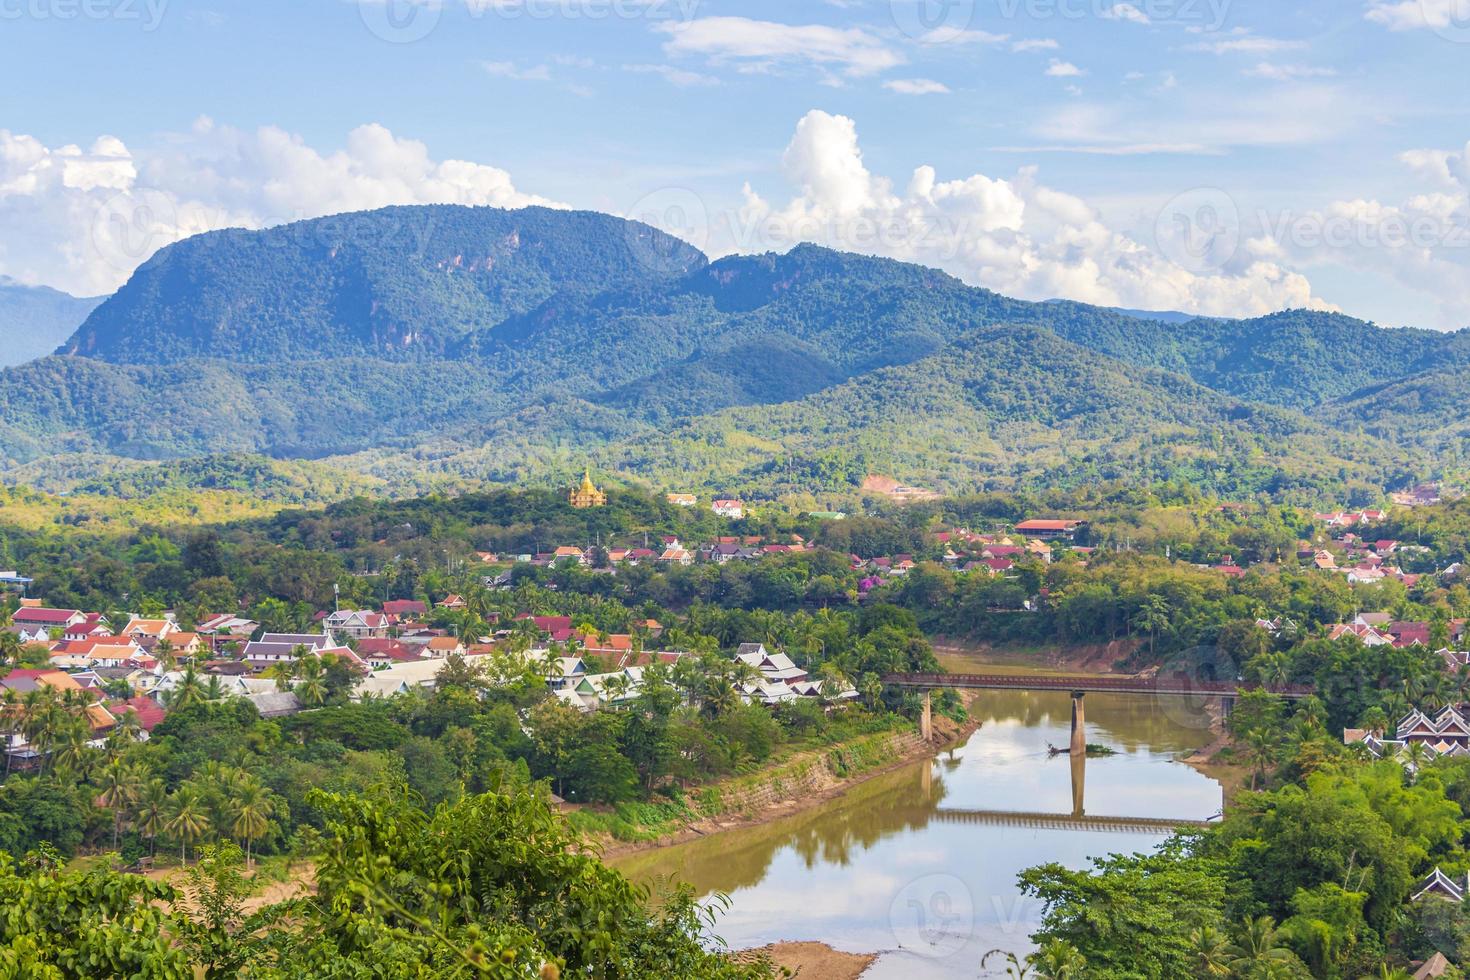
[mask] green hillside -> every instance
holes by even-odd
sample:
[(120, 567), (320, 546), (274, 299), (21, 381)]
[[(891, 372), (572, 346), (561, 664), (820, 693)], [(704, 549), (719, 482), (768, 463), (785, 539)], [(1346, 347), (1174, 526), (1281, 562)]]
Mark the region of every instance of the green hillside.
[(128, 462), (248, 453), (284, 459), (323, 459), (393, 490), (565, 478), (590, 457), (629, 480), (787, 494), (856, 485), (869, 472), (942, 489), (1074, 483), (1097, 477), (1189, 480), (1222, 492), (1277, 493), (1387, 484), (1436, 475), (1446, 448), (1463, 436), (1461, 381), (1470, 335), (1384, 329), (1340, 315), (1296, 310), (1246, 321), (1148, 319), (1083, 304), (1018, 302), (923, 267), (814, 247), (714, 261), (647, 226), (593, 213), (438, 206), (384, 209), (257, 232), (215, 232), (164, 249), (88, 319), (60, 355), (0, 372), (0, 454), (7, 479), (76, 480), (75, 454), (86, 454), (100, 481), (138, 479)]

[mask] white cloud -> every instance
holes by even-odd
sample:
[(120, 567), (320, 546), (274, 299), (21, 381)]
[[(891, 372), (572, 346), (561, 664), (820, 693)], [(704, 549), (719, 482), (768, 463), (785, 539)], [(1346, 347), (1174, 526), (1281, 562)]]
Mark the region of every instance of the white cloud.
[(482, 62), (483, 69), (493, 76), (525, 81), (549, 81), (551, 77), (548, 66), (541, 65), (522, 67), (513, 62), (507, 61)]
[(1299, 49), (1306, 47), (1305, 42), (1252, 35), (1235, 35), (1223, 40), (1193, 43), (1187, 46), (1187, 50), (1205, 52), (1220, 55), (1237, 53), (1258, 54), (1266, 54)]
[(1050, 77), (1077, 77), (1084, 74), (1083, 70), (1069, 62), (1054, 58), (1050, 62), (1045, 74)]
[(1270, 216), (1262, 230), (1264, 238), (1277, 255), (1304, 268), (1329, 266), (1361, 271), (1364, 276), (1388, 278), (1432, 300), (1438, 305), (1440, 326), (1453, 329), (1470, 325), (1470, 146), (1457, 150), (1415, 150), (1400, 154), (1400, 159), (1412, 172), (1433, 185), (1395, 205), (1370, 198), (1341, 199), (1320, 208)]
[(1108, 8), (1104, 9), (1101, 15), (1103, 19), (1126, 21), (1146, 25), (1152, 23), (1148, 15), (1136, 6), (1126, 3), (1120, 3)]
[(1056, 39), (1045, 38), (1041, 39), (1024, 39), (1013, 42), (1011, 46), (1012, 51), (1020, 53), (1041, 50), (1057, 50), (1060, 46)]
[(634, 64), (623, 66), (624, 70), (633, 73), (654, 74), (662, 77), (672, 84), (681, 87), (694, 87), (718, 85), (720, 80), (714, 76), (662, 64)]
[(679, 22), (657, 23), (653, 29), (669, 36), (663, 48), (673, 56), (696, 55), (707, 57), (714, 64), (733, 63), (742, 68), (760, 70), (774, 62), (801, 63), (836, 69), (851, 77), (868, 76), (902, 64), (904, 59), (873, 35), (859, 28), (837, 28), (820, 25), (789, 25), (734, 16), (714, 16)]
[(30, 136), (0, 130), (0, 272), (28, 283), (46, 283), (82, 296), (112, 291), (157, 248), (199, 232), (228, 227), (263, 227), (311, 217), (398, 204), (453, 203), (514, 207), (553, 203), (517, 190), (505, 170), (465, 160), (432, 160), (424, 143), (398, 138), (379, 124), (352, 129), (342, 150), (322, 152), (275, 126), (247, 132), (202, 120), (188, 133), (172, 134), (147, 151), (137, 153), (112, 136), (96, 140), (88, 152), (71, 145), (51, 149)]
[(1036, 142), (1030, 146), (1088, 152), (1118, 152), (1119, 148), (1157, 148), (1155, 152), (1203, 153), (1220, 154), (1238, 146), (1292, 146), (1336, 139), (1378, 110), (1372, 98), (1328, 84), (1305, 81), (1285, 88), (1242, 94), (1222, 88), (1181, 87), (1179, 97), (1141, 102), (1091, 102), (1047, 109), (1030, 126)]
[(1178, 309), (1220, 315), (1258, 314), (1287, 307), (1320, 306), (1307, 279), (1267, 259), (1248, 254), (1213, 275), (1196, 274), (1171, 263), (1147, 245), (1107, 227), (1098, 211), (1084, 200), (1041, 184), (1034, 169), (1024, 168), (1008, 179), (979, 174), (942, 182), (932, 166), (919, 166), (900, 190), (890, 179), (870, 173), (864, 161), (854, 121), (846, 117), (813, 110), (801, 120), (783, 158), (783, 172), (794, 193), (784, 204), (765, 200), (747, 184), (742, 208), (725, 223), (716, 217), (707, 237), (715, 253), (784, 249), (803, 241), (939, 267), (971, 283), (1032, 300), (1056, 297), (1131, 308)]
[(1368, 20), (1381, 24), (1392, 30), (1400, 31), (1426, 28), (1436, 30), (1456, 29), (1465, 30), (1470, 23), (1470, 0), (1372, 0), (1365, 15)]
[(930, 31), (921, 37), (920, 42), (928, 44), (1001, 44), (1007, 41), (1011, 35), (993, 33), (981, 30), (952, 27), (941, 27)]
[(951, 91), (948, 86), (938, 81), (927, 79), (896, 79), (884, 82), (884, 87), (898, 94), (911, 95), (947, 94)]
[(1262, 62), (1242, 72), (1247, 76), (1279, 81), (1289, 81), (1310, 78), (1334, 77), (1337, 73), (1333, 68), (1292, 64), (1279, 64)]

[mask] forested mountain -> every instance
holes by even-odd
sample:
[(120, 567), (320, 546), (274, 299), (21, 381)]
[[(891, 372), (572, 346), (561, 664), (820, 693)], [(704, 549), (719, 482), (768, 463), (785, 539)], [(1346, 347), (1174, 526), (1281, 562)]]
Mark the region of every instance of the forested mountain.
[(50, 354), (71, 335), (100, 302), (101, 298), (79, 298), (44, 286), (26, 286), (0, 275), (0, 367), (13, 366)]
[(856, 486), (870, 472), (944, 489), (1070, 483), (1096, 476), (1186, 478), (1231, 493), (1379, 484), (1433, 475), (1445, 443), (1457, 439), (1470, 335), (1384, 329), (1338, 314), (1292, 311), (1247, 321), (1158, 318), (1072, 303), (1015, 301), (928, 268), (814, 247), (714, 261), (648, 226), (587, 212), (437, 206), (397, 208), (305, 222), (263, 232), (227, 231), (196, 237), (163, 250), (88, 318), (60, 355), (0, 373), (0, 450), (13, 473), (66, 470), (57, 454), (86, 453), (150, 460), (244, 452), (287, 458), (324, 458), (392, 485), (435, 479), (513, 481), (563, 477), (588, 459), (627, 478), (770, 494)]
[(355, 356), (410, 358), (439, 355), (476, 331), (485, 330), (563, 290), (599, 291), (701, 266), (707, 261), (700, 252), (650, 227), (600, 214), (531, 208), (512, 212), (490, 208), (422, 206), (398, 207), (296, 223), (259, 232), (227, 230), (200, 235), (162, 249), (88, 319), (65, 346), (64, 352), (120, 363), (177, 363), (201, 356), (264, 364), (289, 358), (316, 360)]

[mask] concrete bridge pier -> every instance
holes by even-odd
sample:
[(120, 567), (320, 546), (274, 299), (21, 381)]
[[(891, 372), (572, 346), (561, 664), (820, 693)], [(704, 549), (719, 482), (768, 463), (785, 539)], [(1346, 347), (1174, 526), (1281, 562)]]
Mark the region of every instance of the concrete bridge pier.
[(1084, 700), (1085, 692), (1073, 690), (1072, 695), (1071, 733), (1070, 752), (1073, 757), (1085, 756), (1086, 750)]
[(933, 741), (932, 716), (932, 692), (927, 690), (924, 694), (923, 705), (920, 723), (920, 733), (923, 741), (928, 742)]
[(1077, 818), (1085, 817), (1085, 804), (1084, 806), (1086, 757), (1085, 752), (1081, 754), (1071, 754), (1070, 759), (1072, 799), (1072, 817)]

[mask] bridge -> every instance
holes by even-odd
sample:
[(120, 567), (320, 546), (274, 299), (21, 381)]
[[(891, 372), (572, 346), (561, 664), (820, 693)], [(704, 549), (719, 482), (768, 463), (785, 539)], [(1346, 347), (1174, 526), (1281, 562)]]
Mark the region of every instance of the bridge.
[(1245, 692), (1264, 689), (1283, 699), (1302, 699), (1314, 693), (1314, 688), (1304, 685), (1276, 685), (1268, 687), (1253, 683), (1203, 680), (1186, 675), (1174, 674), (1152, 676), (967, 674), (908, 673), (883, 675), (882, 683), (887, 686), (924, 691), (924, 701), (921, 719), (921, 735), (926, 741), (932, 738), (931, 694), (934, 690), (951, 688), (956, 689), (1040, 691), (1067, 691), (1072, 697), (1072, 709), (1070, 753), (1075, 756), (1085, 754), (1084, 711), (1083, 700), (1086, 693), (1105, 693), (1153, 696), (1220, 697), (1228, 714), (1236, 697)]
[[(1235, 697), (1244, 692), (1262, 689), (1261, 685), (1252, 683), (1202, 680), (1185, 675), (1129, 676), (1095, 675), (1003, 675), (961, 674), (890, 674), (882, 677), (882, 683), (888, 686), (932, 691), (945, 688), (998, 690), (1053, 691), (1175, 696)], [(1314, 688), (1306, 685), (1276, 685), (1264, 688), (1274, 695), (1287, 699), (1301, 699), (1314, 693)]]
[(1044, 829), (1052, 829), (1168, 835), (1185, 828), (1210, 826), (1209, 821), (1145, 817), (1099, 816), (1080, 814), (1065, 814), (953, 809), (941, 808), (931, 814), (931, 819), (944, 823), (957, 823)]

